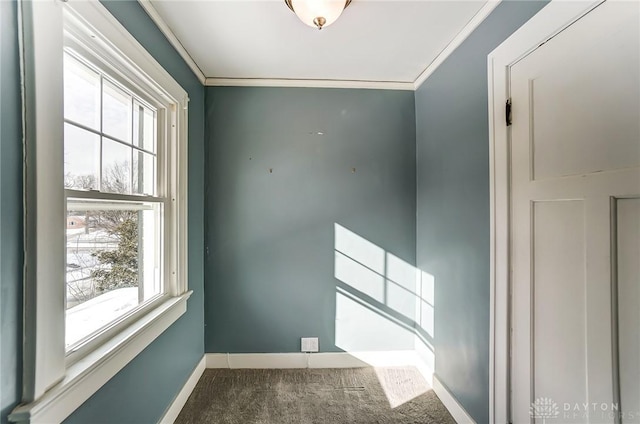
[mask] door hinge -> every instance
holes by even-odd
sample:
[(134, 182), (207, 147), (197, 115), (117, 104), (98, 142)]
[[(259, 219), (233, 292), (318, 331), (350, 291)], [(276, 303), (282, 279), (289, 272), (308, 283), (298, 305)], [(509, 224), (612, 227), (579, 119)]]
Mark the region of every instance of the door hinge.
[(506, 102), (505, 110), (506, 120), (506, 126), (511, 126), (512, 122), (512, 101), (510, 97)]

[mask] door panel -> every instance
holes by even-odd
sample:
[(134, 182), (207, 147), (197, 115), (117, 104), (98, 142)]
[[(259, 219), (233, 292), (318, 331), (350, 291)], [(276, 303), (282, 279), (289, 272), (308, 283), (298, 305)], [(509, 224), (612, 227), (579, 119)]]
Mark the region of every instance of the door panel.
[[(590, 12), (512, 66), (510, 70), (510, 90), (513, 106), (513, 124), (511, 128), (511, 254), (512, 262), (511, 411), (513, 423), (549, 422), (560, 423), (620, 423), (616, 410), (621, 398), (623, 411), (631, 413), (640, 404), (639, 383), (640, 271), (639, 230), (634, 230), (634, 219), (640, 220), (637, 205), (630, 200), (640, 192), (640, 2), (606, 2)], [(617, 237), (618, 263), (612, 248)], [(621, 281), (614, 280), (617, 270)]]
[[(532, 146), (534, 159), (533, 176), (535, 180), (633, 167), (640, 165), (637, 142), (640, 137), (640, 98), (637, 94), (640, 90), (640, 52), (637, 41), (640, 37), (637, 18), (627, 10), (638, 6), (630, 1), (629, 4), (611, 3), (584, 17), (575, 28), (571, 27), (542, 48), (536, 50), (522, 63), (515, 66), (527, 66), (530, 81)], [(546, 66), (558, 66), (563, 72), (545, 72)]]
[[(579, 201), (534, 202), (533, 227), (533, 285), (533, 340), (534, 398), (544, 397), (582, 403), (587, 400), (586, 343), (586, 294), (587, 290), (585, 274), (586, 262), (586, 243), (584, 235), (584, 202)], [(553, 346), (563, 346), (564, 355), (557, 355)]]

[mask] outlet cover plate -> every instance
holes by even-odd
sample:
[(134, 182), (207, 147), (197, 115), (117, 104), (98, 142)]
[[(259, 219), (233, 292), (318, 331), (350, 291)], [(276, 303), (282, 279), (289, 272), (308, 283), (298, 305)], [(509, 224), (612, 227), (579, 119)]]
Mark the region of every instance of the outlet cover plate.
[(319, 342), (317, 337), (308, 337), (306, 338), (301, 338), (301, 352), (318, 352), (319, 350)]

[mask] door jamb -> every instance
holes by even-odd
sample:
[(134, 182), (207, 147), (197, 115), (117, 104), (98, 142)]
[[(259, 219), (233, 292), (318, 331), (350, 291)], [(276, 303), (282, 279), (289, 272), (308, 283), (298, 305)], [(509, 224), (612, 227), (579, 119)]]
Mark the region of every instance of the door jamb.
[(510, 96), (509, 84), (510, 67), (562, 31), (603, 2), (603, 0), (566, 1), (560, 0), (552, 1), (488, 55), (489, 144), (490, 156), (490, 352), (490, 391), (489, 395), (490, 423), (503, 424), (510, 422), (510, 305), (510, 162), (510, 143), (511, 131), (506, 122), (506, 104)]

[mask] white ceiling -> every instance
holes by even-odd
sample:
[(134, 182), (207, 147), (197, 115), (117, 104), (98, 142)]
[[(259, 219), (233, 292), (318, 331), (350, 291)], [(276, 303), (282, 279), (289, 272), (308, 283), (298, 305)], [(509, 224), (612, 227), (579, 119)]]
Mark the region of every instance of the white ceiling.
[(206, 78), (214, 79), (226, 78), (241, 79), (370, 81), (383, 82), (413, 83), (423, 72), (465, 28), (485, 5), (486, 1), (474, 0), (470, 1), (448, 0), (444, 1), (422, 0), (404, 1), (354, 0), (334, 25), (319, 31), (304, 25), (286, 6), (283, 0), (151, 0), (151, 4), (162, 22), (165, 32), (171, 31)]

